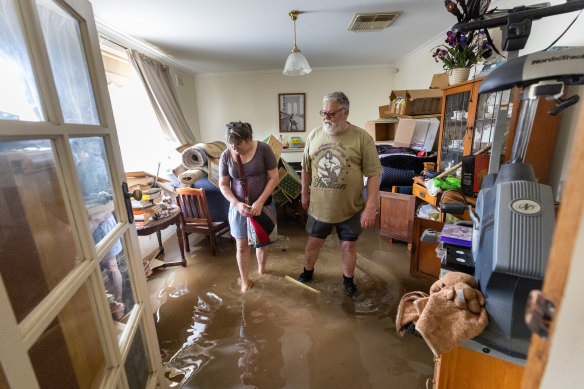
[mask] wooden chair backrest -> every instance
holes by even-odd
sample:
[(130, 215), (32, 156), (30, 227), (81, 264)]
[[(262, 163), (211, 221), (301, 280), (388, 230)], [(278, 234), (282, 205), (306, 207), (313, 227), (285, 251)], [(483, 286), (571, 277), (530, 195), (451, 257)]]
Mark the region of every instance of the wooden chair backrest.
[(176, 199), (176, 204), (182, 209), (183, 219), (186, 223), (206, 223), (212, 226), (212, 222), (204, 189), (190, 188), (178, 188), (176, 191), (178, 195)]

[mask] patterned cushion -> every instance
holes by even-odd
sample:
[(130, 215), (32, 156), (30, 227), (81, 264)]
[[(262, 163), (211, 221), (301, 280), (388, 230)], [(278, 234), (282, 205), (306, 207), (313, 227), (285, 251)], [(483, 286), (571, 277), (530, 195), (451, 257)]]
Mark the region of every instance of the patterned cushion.
[(383, 166), (383, 172), (381, 176), (380, 185), (380, 190), (385, 191), (391, 192), (392, 186), (410, 186), (414, 184), (412, 178), (418, 174), (413, 170), (396, 169), (391, 167)]
[(195, 182), (192, 186), (193, 188), (204, 189), (211, 216), (212, 221), (217, 222), (224, 221), (228, 221), (229, 202), (220, 191), (219, 188), (209, 181), (207, 177), (204, 177)]

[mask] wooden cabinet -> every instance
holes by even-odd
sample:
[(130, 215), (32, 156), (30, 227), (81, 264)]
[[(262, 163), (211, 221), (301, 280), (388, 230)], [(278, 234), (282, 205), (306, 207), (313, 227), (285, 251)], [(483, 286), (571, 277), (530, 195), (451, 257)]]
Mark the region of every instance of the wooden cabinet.
[(442, 230), (444, 223), (427, 219), (415, 217), (414, 219), (412, 235), (412, 248), (410, 262), (410, 276), (433, 282), (439, 279), (440, 275), (440, 267), (441, 263), (435, 252), (438, 243), (430, 243), (420, 241), (420, 237), (426, 229), (432, 229), (439, 232)]
[(459, 346), (435, 359), (435, 364), (433, 389), (457, 389), (461, 388), (470, 389), (520, 389), (522, 376), (525, 369), (523, 366), (518, 365)]
[[(509, 104), (514, 94), (514, 90), (484, 94), (479, 96), (478, 91), (482, 78), (477, 79), (454, 85), (443, 89), (444, 94), (442, 112), (442, 118), (439, 139), (438, 171), (444, 171), (448, 169), (462, 161), (462, 156), (475, 153), (491, 143), (493, 138), (495, 125), (498, 116), (506, 120), (504, 128), (508, 129), (511, 121), (513, 104)], [(505, 130), (505, 137), (509, 130)], [(502, 144), (507, 145), (506, 140)], [(505, 155), (505, 149), (501, 155)]]
[(412, 195), (403, 194), (380, 191), (379, 221), (376, 226), (378, 234), (394, 239), (410, 243), (412, 242), (412, 234), (413, 222), (415, 211), (416, 197)]
[[(462, 161), (462, 156), (471, 155), (492, 143), (497, 118), (504, 120), (504, 131), (501, 155), (501, 163), (508, 162), (510, 158), (518, 120), (521, 103), (517, 89), (502, 91), (478, 95), (479, 86), (483, 77), (444, 88), (442, 115), (439, 137), (438, 162), (438, 170), (442, 172)], [(539, 182), (546, 183), (548, 179), (549, 169), (555, 146), (560, 117), (552, 117), (546, 113), (556, 104), (552, 101), (548, 101), (540, 98), (527, 150), (525, 161), (533, 166)]]

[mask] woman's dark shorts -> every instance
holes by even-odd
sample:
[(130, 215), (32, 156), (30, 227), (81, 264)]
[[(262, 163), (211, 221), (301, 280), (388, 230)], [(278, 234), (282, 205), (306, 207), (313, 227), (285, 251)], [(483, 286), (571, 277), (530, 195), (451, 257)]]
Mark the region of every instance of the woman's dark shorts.
[(342, 222), (336, 223), (329, 223), (321, 222), (308, 215), (306, 226), (306, 232), (311, 236), (316, 238), (325, 239), (332, 231), (333, 226), (335, 227), (339, 240), (344, 241), (356, 241), (363, 230), (360, 220), (362, 211), (360, 211), (350, 218)]

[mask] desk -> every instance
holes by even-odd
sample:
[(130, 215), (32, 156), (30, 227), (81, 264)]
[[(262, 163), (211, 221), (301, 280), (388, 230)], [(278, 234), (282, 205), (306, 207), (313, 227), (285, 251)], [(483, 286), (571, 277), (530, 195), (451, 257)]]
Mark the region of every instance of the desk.
[(162, 244), (161, 231), (165, 229), (169, 226), (175, 224), (177, 228), (178, 245), (179, 245), (182, 260), (173, 262), (165, 262), (163, 266), (165, 267), (181, 265), (185, 268), (186, 262), (184, 251), (183, 238), (181, 222), (181, 211), (179, 208), (171, 209), (170, 215), (167, 217), (152, 221), (146, 225), (136, 228), (138, 236), (146, 236), (156, 232), (159, 245), (159, 252), (155, 255), (156, 260), (160, 255), (164, 253), (164, 248)]
[[(428, 191), (425, 185), (425, 180), (421, 176), (413, 177), (413, 190), (412, 188), (413, 195), (428, 203), (433, 205), (439, 208), (439, 202), (443, 192), (441, 192), (436, 196), (431, 196)], [(476, 198), (468, 196), (464, 196), (468, 204), (475, 207), (476, 203)], [(451, 196), (448, 193), (444, 200), (460, 200), (460, 195)]]

